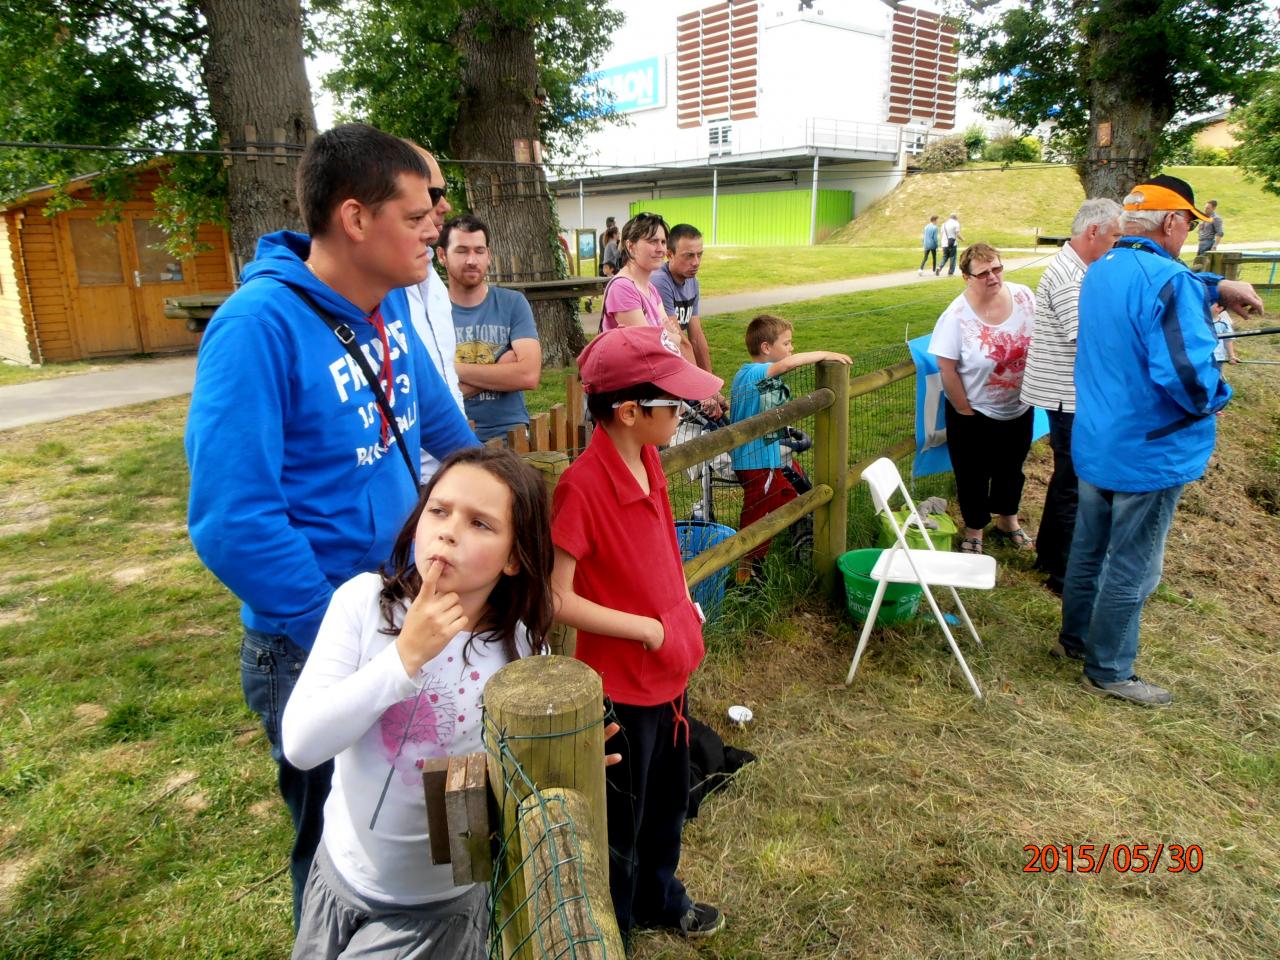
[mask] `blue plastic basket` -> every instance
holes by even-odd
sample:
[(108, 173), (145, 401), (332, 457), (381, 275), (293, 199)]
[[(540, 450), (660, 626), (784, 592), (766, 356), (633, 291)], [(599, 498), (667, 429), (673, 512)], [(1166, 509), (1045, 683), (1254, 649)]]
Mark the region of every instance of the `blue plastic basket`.
[[(700, 520), (688, 520), (675, 523), (682, 560), (687, 561), (738, 532), (732, 528), (721, 524)], [(714, 618), (723, 599), (732, 567), (725, 567), (693, 587), (691, 591), (693, 600), (701, 605), (704, 614), (708, 620)]]

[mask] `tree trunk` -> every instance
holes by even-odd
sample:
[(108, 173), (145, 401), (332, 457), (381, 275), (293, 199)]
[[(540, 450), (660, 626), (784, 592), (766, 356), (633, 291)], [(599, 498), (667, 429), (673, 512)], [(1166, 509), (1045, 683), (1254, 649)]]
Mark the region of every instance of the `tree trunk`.
[[(1118, 54), (1131, 39), (1125, 35), (1127, 11), (1135, 17), (1149, 13), (1155, 0), (1105, 0), (1090, 23), (1098, 25), (1092, 30), (1086, 25), (1086, 38), (1089, 42), (1091, 65), (1088, 87), (1090, 100), (1089, 136), (1082, 165), (1081, 178), (1087, 198), (1104, 197), (1120, 202), (1133, 186), (1147, 179), (1151, 171), (1151, 158), (1172, 115), (1172, 103), (1166, 103), (1168, 86), (1153, 74), (1170, 69), (1170, 65), (1152, 62), (1146, 75), (1132, 75), (1128, 58)], [(1125, 66), (1109, 67), (1116, 62)]]
[[(207, 25), (208, 47), (202, 65), (212, 115), (220, 135), (228, 139), (233, 149), (244, 150), (249, 140), (303, 144), (316, 125), (302, 47), (302, 16), (299, 0), (196, 0)], [(266, 146), (258, 160), (240, 156), (230, 158), (228, 212), (233, 250), (241, 264), (254, 258), (258, 236), (282, 229), (304, 229), (295, 194), (295, 177), (301, 151), (292, 148), (281, 157)]]
[[(505, 25), (490, 1), (477, 2), (463, 14), (455, 42), (464, 59), (461, 103), (451, 142), (452, 151), (459, 160), (516, 160), (516, 140), (532, 145), (539, 139), (538, 65), (532, 32)], [(558, 238), (559, 227), (542, 165), (466, 165), (467, 206), (490, 227), (493, 257), (492, 278), (498, 282), (557, 279), (566, 276), (566, 265)], [(586, 343), (575, 300), (540, 300), (531, 302), (540, 337), (544, 364), (554, 366), (570, 365)]]

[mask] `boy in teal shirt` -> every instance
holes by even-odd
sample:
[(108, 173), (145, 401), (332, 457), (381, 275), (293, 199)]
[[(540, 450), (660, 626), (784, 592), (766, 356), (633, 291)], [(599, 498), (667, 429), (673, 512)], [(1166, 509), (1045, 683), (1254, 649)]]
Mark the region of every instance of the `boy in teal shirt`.
[[(747, 327), (745, 341), (751, 360), (743, 365), (734, 377), (731, 392), (731, 421), (739, 422), (780, 404), (785, 398), (786, 388), (778, 378), (796, 368), (824, 361), (851, 364), (851, 358), (844, 354), (828, 351), (794, 352), (792, 323), (774, 315), (762, 314), (753, 319)], [(732, 451), (733, 467), (745, 491), (740, 526), (744, 527), (794, 499), (798, 494), (784, 474), (781, 446), (776, 438), (764, 437), (746, 443)], [(742, 560), (738, 575), (739, 582), (749, 579), (767, 554), (771, 541), (767, 541)]]

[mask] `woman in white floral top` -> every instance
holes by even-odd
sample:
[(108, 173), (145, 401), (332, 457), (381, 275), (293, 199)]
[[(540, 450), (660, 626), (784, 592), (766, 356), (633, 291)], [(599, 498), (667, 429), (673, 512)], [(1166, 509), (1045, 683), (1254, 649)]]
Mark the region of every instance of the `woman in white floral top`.
[(960, 265), (966, 288), (939, 317), (928, 348), (938, 362), (945, 394), (945, 418), (950, 456), (965, 529), (960, 550), (982, 554), (984, 531), (995, 514), (994, 534), (1008, 539), (1018, 550), (1033, 548), (1033, 539), (1022, 529), (1018, 515), (1024, 476), (1022, 468), (1031, 443), (1033, 409), (1019, 397), (1028, 349), (1034, 330), (1035, 302), (1031, 288), (1004, 281), (1000, 252), (986, 243), (974, 243), (961, 254)]

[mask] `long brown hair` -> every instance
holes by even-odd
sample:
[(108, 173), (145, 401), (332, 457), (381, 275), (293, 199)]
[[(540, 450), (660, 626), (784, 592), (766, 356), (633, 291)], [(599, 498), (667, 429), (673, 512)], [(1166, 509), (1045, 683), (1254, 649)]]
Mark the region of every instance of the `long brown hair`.
[(422, 491), (417, 504), (398, 535), (388, 563), (380, 570), (383, 586), (380, 596), (380, 610), (388, 625), (383, 632), (394, 637), (400, 633), (405, 602), (413, 602), (423, 583), (412, 553), (419, 519), (438, 482), (454, 465), (471, 464), (489, 472), (512, 492), (513, 555), (519, 567), (515, 574), (503, 574), (487, 599), (480, 622), (472, 626), (472, 636), (463, 652), (465, 661), (471, 644), (478, 638), (486, 642), (500, 642), (509, 661), (522, 656), (515, 641), (519, 624), (524, 624), (533, 653), (544, 650), (554, 611), (550, 585), (554, 554), (550, 530), (550, 504), (542, 474), (505, 448), (472, 447), (459, 450), (448, 457)]

